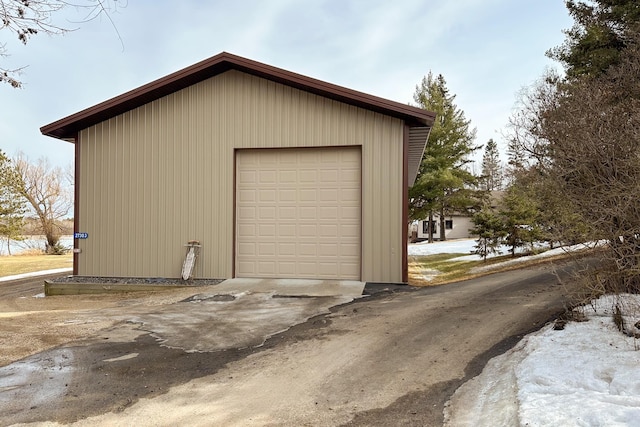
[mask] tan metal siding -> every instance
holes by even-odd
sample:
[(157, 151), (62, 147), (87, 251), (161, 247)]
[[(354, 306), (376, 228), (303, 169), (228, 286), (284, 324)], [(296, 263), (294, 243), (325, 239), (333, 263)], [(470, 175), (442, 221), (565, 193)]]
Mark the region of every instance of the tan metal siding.
[(402, 204), (402, 143), (403, 121), (328, 99), (236, 71), (229, 71), (84, 130), (80, 132), (79, 231), (89, 232), (89, 239), (79, 241), (78, 274), (85, 275), (155, 277), (178, 277), (185, 250), (182, 245), (191, 239), (201, 240), (203, 248), (195, 270), (195, 277), (231, 278), (233, 268), (234, 152), (237, 148), (310, 147), (362, 145), (362, 280), (399, 282), (402, 278), (401, 254)]

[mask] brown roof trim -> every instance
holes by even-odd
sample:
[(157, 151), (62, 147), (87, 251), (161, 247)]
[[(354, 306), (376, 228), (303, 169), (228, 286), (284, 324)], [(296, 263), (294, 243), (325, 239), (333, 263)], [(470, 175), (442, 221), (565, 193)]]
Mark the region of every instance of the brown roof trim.
[(40, 128), (42, 134), (61, 139), (72, 139), (81, 130), (167, 95), (229, 70), (234, 69), (325, 97), (401, 119), (411, 126), (431, 126), (435, 117), (434, 113), (415, 107), (356, 91), (231, 54), (224, 52), (96, 105), (44, 126)]

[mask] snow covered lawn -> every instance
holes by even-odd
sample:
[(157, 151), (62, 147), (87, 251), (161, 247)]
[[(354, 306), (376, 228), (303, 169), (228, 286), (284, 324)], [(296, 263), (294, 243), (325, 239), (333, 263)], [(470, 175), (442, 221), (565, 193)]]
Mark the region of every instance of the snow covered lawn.
[[(471, 254), (476, 243), (474, 239), (460, 239), (448, 241), (429, 243), (425, 242), (408, 245), (408, 256), (425, 256), (445, 253), (450, 254), (470, 254), (457, 256), (448, 260), (450, 262), (483, 261), (479, 255)], [(564, 254), (567, 248), (556, 248), (558, 249), (548, 250), (536, 255), (531, 255), (526, 257), (510, 258), (498, 263), (492, 263), (488, 265), (480, 265), (468, 271), (472, 274), (486, 272), (504, 267), (509, 265), (529, 262), (541, 258)], [(410, 260), (409, 266), (410, 270), (410, 278), (413, 283), (430, 283), (442, 272), (432, 269), (426, 269), (418, 263), (415, 263)], [(505, 246), (501, 246), (501, 251), (504, 255), (509, 253), (509, 248)], [(518, 248), (517, 253), (523, 252), (528, 249), (522, 248)], [(536, 246), (537, 249), (543, 249), (544, 245), (541, 244)], [(498, 255), (494, 254), (487, 258), (492, 258)]]
[(476, 241), (472, 239), (458, 239), (449, 241), (429, 243), (427, 242), (422, 242), (408, 245), (408, 255), (430, 255), (442, 253), (453, 253), (470, 254), (473, 250)]
[[(429, 243), (424, 242), (408, 245), (408, 255), (413, 256), (421, 256), (445, 253), (450, 253), (469, 254), (453, 258), (449, 261), (455, 262), (460, 261), (480, 261), (483, 259), (478, 255), (472, 253), (476, 242), (472, 239), (461, 239), (457, 240)], [(525, 263), (540, 259), (561, 255), (572, 252), (586, 249), (594, 245), (579, 244), (579, 245), (549, 249), (535, 255), (508, 259), (498, 264), (493, 264), (485, 266), (479, 266), (469, 271), (472, 273), (478, 273), (495, 269), (511, 265)], [(502, 245), (500, 249), (501, 254), (509, 255), (509, 247)], [(547, 248), (546, 244), (536, 244), (535, 248), (539, 250)], [(517, 248), (516, 253), (522, 253), (530, 248)], [(488, 258), (494, 257), (500, 254), (491, 254)]]
[[(454, 259), (457, 261), (465, 261), (482, 260), (480, 256), (472, 253), (476, 244), (475, 239), (457, 239), (449, 241), (429, 243), (423, 242), (408, 245), (408, 255), (420, 256), (423, 255), (430, 255), (444, 253), (453, 253), (467, 254)], [(557, 248), (543, 252), (533, 257), (553, 256), (561, 254), (568, 250), (574, 250), (587, 247), (584, 245), (577, 245), (569, 247)], [(488, 258), (494, 257), (500, 255), (508, 255), (511, 247), (503, 245), (499, 247), (500, 253), (489, 255)], [(543, 243), (535, 243), (535, 248), (539, 250), (548, 248), (548, 245)], [(529, 247), (516, 248), (516, 253), (522, 253), (529, 250)], [(528, 257), (520, 261), (521, 262), (532, 258)]]
[(525, 337), (510, 351), (489, 361), (482, 373), (459, 388), (445, 408), (445, 426), (451, 426), (599, 426), (640, 426), (640, 340), (624, 336), (617, 329), (612, 319), (613, 308), (617, 302), (629, 316), (624, 320), (631, 329), (640, 318), (640, 297), (636, 295), (623, 295), (618, 297), (605, 296), (582, 309), (589, 321), (568, 323), (563, 330), (553, 330), (553, 325), (547, 325), (541, 330)]
[[(473, 239), (458, 239), (442, 242), (437, 241), (432, 243), (422, 242), (408, 245), (408, 255), (430, 255), (442, 253), (453, 253), (468, 254), (455, 259), (460, 261), (477, 260), (483, 259), (478, 255), (472, 254), (476, 241)], [(499, 248), (500, 253), (489, 255), (488, 258), (494, 257), (500, 255), (509, 255), (510, 246), (501, 245)], [(530, 248), (521, 247), (516, 249), (516, 253), (521, 253), (529, 250)], [(535, 246), (538, 249), (545, 248), (547, 244), (540, 244), (536, 243)]]

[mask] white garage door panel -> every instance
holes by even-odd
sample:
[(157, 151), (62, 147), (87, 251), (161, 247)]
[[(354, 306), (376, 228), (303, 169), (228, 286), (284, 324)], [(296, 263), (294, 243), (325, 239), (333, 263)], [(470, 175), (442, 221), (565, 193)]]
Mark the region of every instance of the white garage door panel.
[(236, 164), (237, 203), (236, 212), (236, 277), (315, 278), (360, 280), (361, 237), (360, 232), (361, 206), (360, 197), (361, 155), (358, 147), (331, 149), (298, 149), (242, 150), (237, 153)]

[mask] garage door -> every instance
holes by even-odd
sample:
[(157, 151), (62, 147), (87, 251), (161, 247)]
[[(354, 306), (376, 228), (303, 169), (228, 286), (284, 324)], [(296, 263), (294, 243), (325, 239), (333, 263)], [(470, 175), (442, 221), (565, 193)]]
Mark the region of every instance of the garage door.
[(344, 279), (360, 280), (361, 226), (361, 156), (359, 146), (350, 148), (239, 150), (236, 157), (236, 277), (293, 278)]

